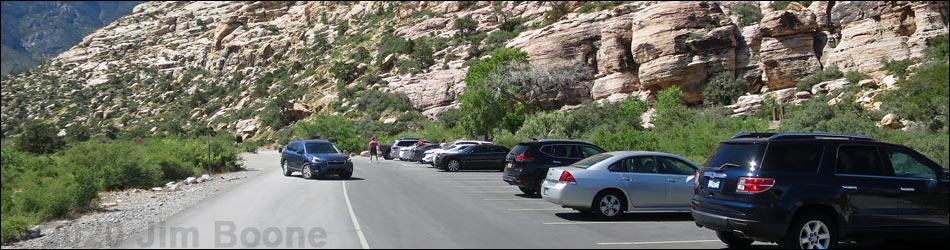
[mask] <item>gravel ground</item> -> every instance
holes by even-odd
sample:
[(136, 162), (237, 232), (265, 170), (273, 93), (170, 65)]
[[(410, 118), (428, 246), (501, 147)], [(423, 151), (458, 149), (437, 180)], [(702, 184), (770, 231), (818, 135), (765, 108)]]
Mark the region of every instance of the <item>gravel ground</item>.
[(2, 245), (3, 249), (38, 248), (107, 248), (117, 245), (130, 236), (148, 229), (151, 224), (160, 222), (181, 211), (205, 199), (262, 174), (263, 171), (250, 167), (248, 170), (211, 176), (213, 180), (191, 185), (180, 184), (176, 191), (126, 190), (100, 193), (99, 209), (71, 220), (55, 220), (39, 225), (42, 236), (38, 238)]

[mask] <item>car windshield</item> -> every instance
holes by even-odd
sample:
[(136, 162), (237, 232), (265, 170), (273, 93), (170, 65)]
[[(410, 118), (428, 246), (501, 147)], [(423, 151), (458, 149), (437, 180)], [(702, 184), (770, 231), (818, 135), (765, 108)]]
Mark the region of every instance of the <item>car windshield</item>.
[(334, 145), (331, 143), (311, 143), (306, 145), (306, 149), (308, 153), (313, 154), (335, 154), (340, 153), (339, 149)]
[(449, 151), (453, 152), (457, 152), (462, 151), (472, 146), (470, 145), (460, 145), (456, 147), (448, 150)]
[(605, 153), (601, 153), (601, 154), (594, 155), (592, 156), (579, 161), (569, 166), (579, 168), (586, 169), (596, 164), (613, 156), (613, 155)]

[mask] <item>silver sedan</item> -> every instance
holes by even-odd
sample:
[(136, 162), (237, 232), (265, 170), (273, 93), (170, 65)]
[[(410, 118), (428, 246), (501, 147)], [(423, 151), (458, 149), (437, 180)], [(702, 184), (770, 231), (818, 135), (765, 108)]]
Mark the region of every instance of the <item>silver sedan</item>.
[(689, 212), (694, 183), (693, 178), (698, 166), (680, 156), (665, 153), (624, 151), (604, 153), (592, 156), (567, 167), (550, 168), (543, 183), (541, 193), (544, 200), (586, 213), (591, 212), (604, 219), (616, 219), (626, 211), (643, 212), (655, 211)]

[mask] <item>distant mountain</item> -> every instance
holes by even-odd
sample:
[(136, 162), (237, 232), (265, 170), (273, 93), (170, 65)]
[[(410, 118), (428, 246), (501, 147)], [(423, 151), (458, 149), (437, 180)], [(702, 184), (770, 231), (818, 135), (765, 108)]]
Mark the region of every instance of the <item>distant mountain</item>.
[(6, 75), (12, 72), (19, 72), (34, 66), (46, 59), (53, 57), (79, 43), (85, 36), (117, 19), (130, 13), (141, 1), (91, 1), (81, 2), (59, 1), (31, 1), (27, 2), (13, 1), (2, 1), (2, 7), (0, 11), (2, 35), (2, 71), (2, 75)]

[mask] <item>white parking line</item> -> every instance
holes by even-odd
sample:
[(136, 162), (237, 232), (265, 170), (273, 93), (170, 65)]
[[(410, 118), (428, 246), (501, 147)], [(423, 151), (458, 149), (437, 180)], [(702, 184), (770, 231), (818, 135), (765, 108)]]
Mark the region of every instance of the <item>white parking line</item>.
[(522, 193), (519, 191), (468, 191), (467, 193), (475, 194), (484, 193)]
[(603, 243), (595, 243), (598, 245), (639, 245), (662, 244), (670, 244), (693, 243), (716, 242), (720, 242), (720, 240), (691, 240), (687, 241), (669, 241), (647, 242), (625, 242)]
[(527, 199), (521, 198), (523, 199), (483, 199), (486, 201), (535, 201), (539, 202), (544, 200), (532, 199)]
[(516, 209), (506, 209), (509, 211), (573, 211), (573, 209), (556, 208), (542, 209), (523, 209), (520, 208)]
[(343, 193), (350, 217), (353, 224), (356, 232), (358, 236), (362, 249), (369, 249), (369, 246), (358, 222), (349, 198), (346, 188), (346, 180), (342, 181)]
[(545, 225), (576, 225), (595, 224), (627, 224), (642, 223), (644, 222), (634, 221), (619, 221), (599, 222), (592, 221), (590, 222), (552, 222), (542, 223)]
[(456, 186), (456, 188), (509, 188), (512, 186), (508, 185), (506, 186)]

